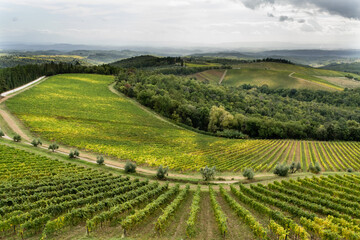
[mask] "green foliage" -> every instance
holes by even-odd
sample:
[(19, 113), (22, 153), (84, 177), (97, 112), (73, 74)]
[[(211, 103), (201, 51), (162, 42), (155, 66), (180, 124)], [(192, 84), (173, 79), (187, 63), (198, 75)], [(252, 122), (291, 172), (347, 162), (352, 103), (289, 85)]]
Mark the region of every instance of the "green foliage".
[(276, 175), (284, 177), (288, 175), (290, 167), (286, 164), (279, 164), (275, 167), (274, 171), (274, 175), (275, 173)]
[(348, 172), (352, 172), (355, 171), (351, 168), (348, 168), (347, 171)]
[(157, 173), (156, 174), (157, 178), (162, 180), (165, 179), (166, 176), (168, 176), (168, 169), (170, 168), (166, 167), (164, 168), (161, 164), (157, 170)]
[(254, 170), (250, 168), (246, 168), (243, 172), (243, 176), (245, 177), (249, 180), (253, 179), (255, 175), (254, 171), (252, 171)]
[(79, 157), (80, 154), (78, 150), (76, 148), (75, 150), (71, 150), (69, 154), (69, 158), (75, 158)]
[(317, 162), (316, 161), (314, 166), (311, 162), (309, 165), (309, 171), (313, 173), (317, 174), (321, 172), (321, 167), (319, 163)]
[(1, 137), (5, 136), (4, 132), (0, 129), (0, 137)]
[[(209, 84), (185, 77), (157, 74), (156, 72), (127, 70), (122, 72), (117, 78), (116, 88), (121, 92), (164, 116), (194, 128), (229, 137), (244, 137), (239, 133), (257, 138), (280, 138), (303, 139), (311, 138), (322, 140), (360, 140), (360, 126), (358, 113), (354, 110), (360, 106), (360, 89), (353, 89), (346, 91), (330, 92), (326, 91), (303, 89), (271, 89), (266, 86), (243, 85), (236, 87)], [(224, 132), (227, 128), (238, 132)], [(311, 69), (306, 71), (316, 71)], [(286, 77), (292, 72), (287, 73)]]
[(189, 237), (192, 237), (196, 235), (196, 226), (198, 214), (200, 210), (201, 191), (201, 187), (198, 185), (193, 197), (193, 200), (191, 205), (190, 214), (188, 219), (186, 223), (186, 232)]
[(221, 208), (220, 204), (217, 202), (215, 193), (211, 186), (209, 186), (209, 192), (211, 204), (214, 211), (215, 218), (218, 224), (219, 229), (222, 236), (225, 237), (226, 233), (228, 232), (227, 219), (226, 215), (224, 213)]
[(103, 156), (101, 155), (97, 156), (96, 164), (97, 163), (99, 165), (103, 165), (105, 161)]
[(55, 149), (56, 151), (59, 147), (60, 146), (56, 143), (51, 143), (48, 148), (50, 150), (53, 152), (55, 152)]
[(214, 166), (210, 168), (208, 166), (204, 166), (206, 167), (200, 169), (200, 172), (204, 180), (207, 181), (214, 179), (215, 175), (215, 170), (216, 170), (215, 166)]
[(289, 169), (290, 171), (290, 173), (296, 173), (296, 172), (301, 170), (301, 166), (300, 162), (294, 163), (296, 162), (292, 162), (290, 165)]
[(13, 136), (13, 141), (16, 142), (20, 142), (22, 138), (21, 137), (20, 135), (16, 134)]
[(33, 139), (31, 143), (34, 147), (37, 147), (38, 145), (42, 145), (42, 141), (39, 139)]
[(244, 139), (248, 138), (248, 136), (237, 130), (233, 129), (225, 129), (222, 131), (218, 131), (216, 132), (216, 136), (229, 138), (234, 139)]
[(127, 161), (124, 168), (125, 173), (135, 173), (136, 171), (136, 164), (130, 161)]

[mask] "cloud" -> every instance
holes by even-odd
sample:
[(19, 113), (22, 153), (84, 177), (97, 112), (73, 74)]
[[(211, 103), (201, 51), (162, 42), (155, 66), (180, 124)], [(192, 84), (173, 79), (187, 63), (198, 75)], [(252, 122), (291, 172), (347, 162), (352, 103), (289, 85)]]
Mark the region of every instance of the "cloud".
[(279, 19), (280, 22), (291, 21), (291, 22), (295, 20), (291, 17), (285, 16), (280, 16)]
[(267, 16), (270, 17), (276, 17), (271, 13), (267, 13)]
[(304, 19), (298, 19), (297, 22), (300, 23), (305, 23), (306, 20)]
[(267, 5), (271, 5), (275, 7), (278, 5), (282, 6), (283, 5), (289, 5), (294, 7), (303, 9), (307, 10), (316, 8), (320, 12), (326, 12), (333, 15), (339, 15), (346, 18), (350, 18), (360, 20), (360, 0), (236, 0), (243, 3), (246, 7), (254, 10), (255, 9), (263, 7)]

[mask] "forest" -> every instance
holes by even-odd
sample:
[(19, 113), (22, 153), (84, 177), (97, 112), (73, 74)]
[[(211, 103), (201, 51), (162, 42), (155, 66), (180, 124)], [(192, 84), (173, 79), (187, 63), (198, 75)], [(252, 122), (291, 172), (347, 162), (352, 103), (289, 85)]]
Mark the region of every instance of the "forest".
[(170, 75), (157, 74), (153, 72), (145, 71), (123, 70), (118, 74), (116, 88), (123, 93), (164, 116), (178, 122), (200, 130), (211, 132), (230, 137), (234, 136), (257, 138), (279, 138), (302, 139), (335, 140), (360, 140), (360, 134), (360, 89), (353, 89), (335, 93), (324, 91), (319, 91), (292, 89), (271, 90), (266, 85), (259, 87), (248, 85), (243, 85), (239, 87), (230, 87), (214, 85), (198, 81), (187, 77)]

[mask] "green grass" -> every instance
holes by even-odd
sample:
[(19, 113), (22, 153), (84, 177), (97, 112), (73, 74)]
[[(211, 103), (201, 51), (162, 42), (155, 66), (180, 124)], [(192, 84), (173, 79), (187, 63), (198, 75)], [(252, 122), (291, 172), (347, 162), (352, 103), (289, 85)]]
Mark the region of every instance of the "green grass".
[[(111, 92), (108, 87), (113, 81), (113, 76), (108, 76), (85, 74), (65, 74), (51, 77), (44, 82), (6, 101), (7, 107), (32, 131), (32, 135), (39, 136), (43, 139), (56, 142), (79, 149), (114, 157), (121, 161), (129, 159), (136, 161), (139, 165), (154, 166), (164, 165), (176, 170), (196, 170), (207, 165), (216, 166), (219, 171), (241, 171), (245, 168), (251, 166), (256, 167), (269, 161), (269, 157), (290, 140), (237, 140), (221, 138), (205, 135), (182, 128), (159, 117), (133, 100)], [(337, 147), (344, 155), (352, 157), (360, 153), (359, 143), (346, 143), (344, 145), (350, 144), (349, 148), (343, 148)], [(339, 161), (344, 161), (334, 156), (327, 156), (327, 158)], [(269, 167), (264, 166), (264, 171), (272, 171)], [(288, 159), (279, 159), (279, 161), (292, 161)], [(354, 165), (354, 169), (359, 169), (360, 165)], [(296, 161), (301, 161), (300, 157), (296, 156)], [(348, 149), (356, 147), (352, 152)], [(304, 159), (307, 163), (311, 159)]]
[[(347, 73), (329, 70), (306, 67), (297, 65), (268, 62), (257, 62), (255, 63), (246, 63), (234, 65), (232, 70), (229, 70), (223, 82), (224, 85), (231, 86), (239, 86), (244, 84), (248, 84), (260, 86), (266, 84), (271, 88), (287, 88), (308, 89), (327, 90), (331, 91), (338, 90), (343, 90), (343, 87), (340, 87), (343, 83), (336, 84), (336, 81), (331, 83), (325, 79), (320, 77), (344, 77)], [(288, 75), (293, 73), (292, 77)]]

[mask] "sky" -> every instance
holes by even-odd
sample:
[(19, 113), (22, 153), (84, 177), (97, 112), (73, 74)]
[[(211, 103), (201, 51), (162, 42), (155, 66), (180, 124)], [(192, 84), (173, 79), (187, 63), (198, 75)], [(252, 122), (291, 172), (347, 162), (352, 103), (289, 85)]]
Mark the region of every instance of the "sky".
[(226, 47), (233, 48), (240, 47), (289, 48), (322, 48), (326, 49), (345, 48), (360, 48), (360, 0), (103, 0), (99, 1), (93, 0), (0, 0), (0, 42), (13, 43), (27, 43), (31, 44), (58, 43), (122, 46), (122, 45), (196, 47)]

